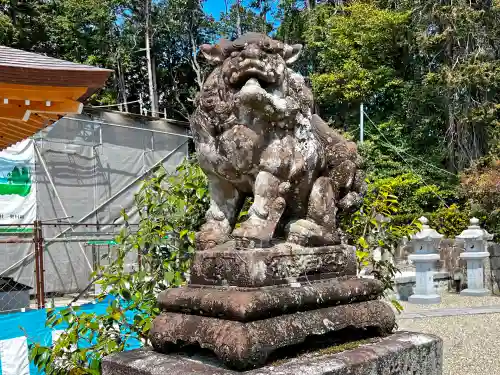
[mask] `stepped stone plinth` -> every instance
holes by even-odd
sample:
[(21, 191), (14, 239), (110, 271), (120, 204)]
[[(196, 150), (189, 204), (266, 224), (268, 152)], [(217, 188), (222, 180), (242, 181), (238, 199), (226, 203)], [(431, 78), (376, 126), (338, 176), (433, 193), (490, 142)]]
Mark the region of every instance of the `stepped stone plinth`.
[(382, 284), (377, 280), (355, 278), (355, 250), (352, 246), (338, 245), (310, 248), (284, 243), (265, 249), (238, 250), (232, 241), (219, 247), (197, 253), (192, 267), (193, 273), (189, 287), (169, 289), (161, 293), (158, 299), (162, 313), (154, 320), (151, 332), (152, 345), (158, 352), (171, 353), (191, 345), (209, 349), (228, 367), (243, 370), (264, 365), (272, 353), (280, 349), (300, 344), (312, 336), (328, 335), (348, 328), (363, 331), (370, 331), (374, 335), (386, 335), (392, 332), (395, 325), (394, 313), (389, 305), (379, 299), (383, 292)]

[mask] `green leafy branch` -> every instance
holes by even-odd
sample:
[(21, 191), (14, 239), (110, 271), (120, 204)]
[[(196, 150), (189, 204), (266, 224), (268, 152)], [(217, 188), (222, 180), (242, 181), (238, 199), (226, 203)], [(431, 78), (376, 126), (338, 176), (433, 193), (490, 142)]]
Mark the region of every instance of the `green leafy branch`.
[[(397, 225), (392, 222), (392, 218), (399, 212), (399, 205), (397, 197), (392, 194), (392, 188), (388, 185), (382, 185), (368, 193), (361, 208), (350, 217), (348, 223), (343, 222), (347, 227), (347, 233), (353, 240), (357, 248), (356, 252), (359, 270), (367, 267), (371, 268), (370, 273), (383, 283), (386, 294), (393, 290), (395, 276), (399, 271), (391, 261), (383, 258), (385, 253), (393, 254), (403, 238), (408, 238), (419, 230), (421, 226), (417, 220), (413, 220), (409, 225)], [(394, 298), (392, 302), (398, 311), (402, 310), (401, 306)], [(373, 256), (376, 250), (380, 250), (381, 259), (377, 259)]]
[[(92, 276), (104, 291), (98, 296), (98, 301), (111, 300), (105, 314), (99, 315), (94, 312), (83, 312), (72, 306), (61, 309), (48, 309), (46, 325), (52, 329), (66, 327), (60, 337), (50, 347), (35, 343), (30, 346), (30, 358), (40, 370), (49, 375), (70, 374), (100, 374), (101, 361), (106, 355), (124, 350), (137, 339), (144, 345), (149, 345), (149, 333), (152, 321), (160, 312), (156, 303), (157, 295), (164, 289), (184, 285), (195, 248), (195, 232), (202, 223), (209, 201), (206, 177), (193, 159), (184, 162), (170, 175), (161, 167), (148, 179), (144, 181), (139, 192), (135, 196), (135, 213), (138, 217), (138, 229), (132, 230), (130, 224), (132, 220), (126, 212), (122, 212), (124, 226), (115, 240), (117, 244), (108, 265), (99, 267)], [(138, 263), (131, 273), (127, 267), (132, 259)]]

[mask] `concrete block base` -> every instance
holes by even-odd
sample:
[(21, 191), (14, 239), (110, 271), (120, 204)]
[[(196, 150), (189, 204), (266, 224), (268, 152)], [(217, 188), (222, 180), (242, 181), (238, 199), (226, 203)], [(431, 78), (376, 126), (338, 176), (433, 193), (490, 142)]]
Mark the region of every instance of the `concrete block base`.
[(492, 294), (491, 291), (490, 291), (486, 289), (465, 289), (461, 291), (460, 294), (466, 296), (487, 296)]
[(334, 354), (328, 354), (328, 349), (301, 355), (292, 359), (281, 360), (257, 369), (241, 372), (236, 371), (225, 368), (214, 357), (190, 356), (179, 354), (161, 354), (148, 349), (142, 349), (114, 354), (104, 358), (102, 364), (102, 375), (165, 375), (235, 375), (239, 374), (248, 375), (294, 375), (298, 374), (311, 375), (386, 375), (390, 374), (407, 375), (442, 375), (442, 340), (435, 336), (424, 334), (408, 332), (398, 332), (384, 338), (375, 339), (354, 349)]
[(416, 304), (436, 304), (441, 302), (441, 298), (438, 294), (432, 295), (420, 295), (414, 294), (408, 298), (408, 302)]

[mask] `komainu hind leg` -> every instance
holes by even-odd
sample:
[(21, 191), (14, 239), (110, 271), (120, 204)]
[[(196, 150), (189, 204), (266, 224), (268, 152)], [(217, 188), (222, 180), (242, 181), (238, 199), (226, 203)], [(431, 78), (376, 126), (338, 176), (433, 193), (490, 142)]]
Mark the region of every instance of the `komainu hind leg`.
[(354, 178), (352, 186), (352, 190), (348, 193), (339, 201), (338, 206), (341, 211), (346, 212), (353, 212), (361, 206), (363, 202), (363, 198), (366, 193), (367, 189), (367, 184), (365, 180), (365, 175), (362, 170), (357, 170)]
[(265, 247), (270, 245), (272, 239), (277, 225), (282, 215), (286, 205), (285, 199), (282, 196), (282, 186), (279, 179), (270, 173), (265, 171), (260, 171), (256, 178), (254, 190), (254, 201), (249, 210), (249, 218), (231, 233), (240, 243), (246, 244), (250, 247)]
[(331, 181), (328, 177), (319, 177), (314, 183), (310, 194), (307, 215), (306, 219), (301, 219), (291, 222), (288, 228), (288, 236), (287, 241), (305, 246), (319, 246), (336, 244), (340, 243), (340, 239), (336, 229), (336, 215), (337, 211), (335, 193)]

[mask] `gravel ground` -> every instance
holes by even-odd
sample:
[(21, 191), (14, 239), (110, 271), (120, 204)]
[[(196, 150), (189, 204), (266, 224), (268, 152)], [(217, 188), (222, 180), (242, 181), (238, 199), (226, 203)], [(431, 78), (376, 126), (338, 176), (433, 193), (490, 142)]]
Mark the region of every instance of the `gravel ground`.
[(455, 316), (435, 318), (398, 320), (399, 330), (422, 332), (437, 335), (443, 339), (444, 347), (443, 346), (444, 356), (443, 375), (495, 375), (500, 374), (500, 362), (499, 358), (500, 348), (500, 314), (487, 314), (483, 315), (463, 316)]
[(457, 294), (444, 292), (441, 296), (443, 301), (439, 304), (419, 305), (406, 302), (401, 302), (404, 308), (402, 315), (397, 315), (399, 329), (408, 331), (421, 332), (437, 335), (443, 339), (444, 360), (443, 375), (500, 375), (500, 362), (499, 358), (500, 348), (500, 313), (473, 315), (462, 315), (442, 317), (430, 317), (414, 319), (402, 319), (405, 313), (416, 313), (439, 309), (462, 308), (493, 306), (500, 306), (500, 296), (472, 297), (461, 296)]

